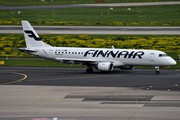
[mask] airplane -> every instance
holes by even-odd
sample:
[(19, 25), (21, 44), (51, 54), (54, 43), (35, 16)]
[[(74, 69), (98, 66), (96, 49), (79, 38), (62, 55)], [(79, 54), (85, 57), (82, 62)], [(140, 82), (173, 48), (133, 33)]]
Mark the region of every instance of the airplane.
[(19, 50), (26, 53), (40, 57), (59, 62), (63, 63), (74, 64), (86, 65), (87, 66), (86, 73), (93, 73), (93, 68), (97, 69), (100, 71), (109, 71), (107, 72), (113, 71), (114, 67), (118, 67), (123, 70), (130, 70), (134, 69), (134, 66), (155, 66), (155, 74), (159, 74), (160, 72), (159, 68), (162, 66), (169, 66), (176, 65), (176, 61), (169, 56), (165, 53), (161, 51), (157, 50), (149, 50), (127, 49), (115, 49), (112, 45), (112, 49), (100, 48), (88, 48), (60, 47), (54, 47), (48, 44), (44, 43), (33, 28), (28, 21), (23, 20), (22, 25), (26, 43), (26, 48), (16, 48)]

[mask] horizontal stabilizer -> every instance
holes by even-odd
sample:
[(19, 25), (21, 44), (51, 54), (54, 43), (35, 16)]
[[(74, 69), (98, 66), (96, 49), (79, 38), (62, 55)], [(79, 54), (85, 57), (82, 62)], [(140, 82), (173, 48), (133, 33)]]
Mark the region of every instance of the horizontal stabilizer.
[(22, 48), (15, 48), (7, 47), (9, 48), (19, 50), (23, 52), (35, 52), (38, 51), (34, 49)]

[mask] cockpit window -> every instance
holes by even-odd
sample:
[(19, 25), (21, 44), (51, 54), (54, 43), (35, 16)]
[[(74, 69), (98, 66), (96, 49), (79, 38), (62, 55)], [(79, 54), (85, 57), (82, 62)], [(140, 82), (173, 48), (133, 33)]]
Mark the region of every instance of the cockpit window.
[(165, 58), (166, 57), (169, 56), (167, 54), (163, 54)]
[(159, 57), (163, 57), (163, 55), (161, 54), (159, 54)]
[(159, 54), (159, 57), (167, 57), (169, 55), (165, 54)]

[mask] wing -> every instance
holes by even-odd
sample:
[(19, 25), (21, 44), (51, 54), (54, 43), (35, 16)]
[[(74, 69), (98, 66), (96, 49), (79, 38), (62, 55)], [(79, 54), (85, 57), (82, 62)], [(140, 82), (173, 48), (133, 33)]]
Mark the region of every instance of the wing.
[(57, 62), (58, 61), (59, 61), (63, 63), (77, 64), (97, 64), (98, 62), (98, 61), (91, 59), (81, 59), (67, 58), (55, 58)]
[(100, 60), (88, 59), (81, 59), (67, 58), (55, 58), (57, 62), (58, 61), (59, 61), (63, 63), (76, 64), (88, 65), (86, 64), (96, 65), (101, 62), (109, 62), (113, 64), (115, 66), (123, 66), (124, 64), (122, 62), (118, 61), (110, 60), (112, 61), (107, 60), (109, 61), (105, 60), (102, 60), (104, 59)]

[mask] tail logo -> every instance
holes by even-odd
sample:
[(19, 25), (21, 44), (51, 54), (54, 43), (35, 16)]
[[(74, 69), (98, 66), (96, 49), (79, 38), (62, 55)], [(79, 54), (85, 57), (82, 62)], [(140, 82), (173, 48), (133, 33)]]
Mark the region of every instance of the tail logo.
[(25, 33), (30, 34), (28, 36), (33, 38), (37, 41), (41, 41), (41, 39), (34, 34), (33, 31), (29, 30), (24, 30)]

